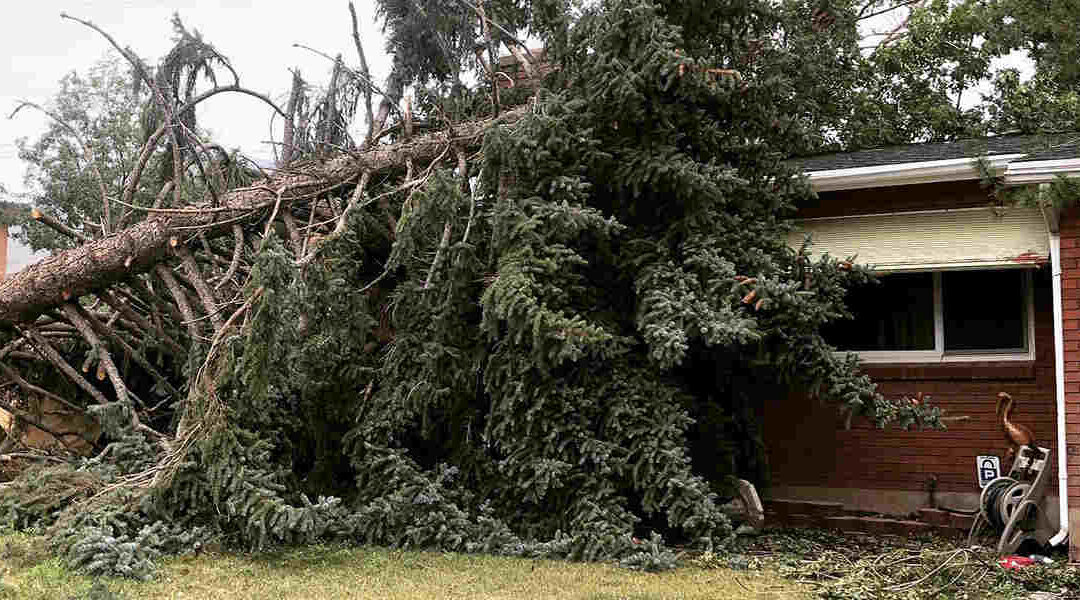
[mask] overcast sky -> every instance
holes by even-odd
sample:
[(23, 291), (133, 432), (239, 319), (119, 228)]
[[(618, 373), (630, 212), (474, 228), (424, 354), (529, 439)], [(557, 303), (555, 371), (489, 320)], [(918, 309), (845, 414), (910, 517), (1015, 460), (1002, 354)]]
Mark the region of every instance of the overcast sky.
[[(348, 65), (356, 67), (358, 59), (352, 39), (347, 0), (306, 0), (296, 3), (225, 0), (197, 2), (193, 0), (97, 0), (38, 0), (18, 3), (19, 8), (10, 8), (0, 22), (0, 55), (8, 58), (0, 64), (0, 183), (10, 192), (21, 192), (24, 167), (16, 154), (15, 139), (26, 136), (32, 139), (43, 131), (45, 117), (32, 111), (22, 111), (13, 119), (6, 118), (20, 99), (46, 104), (58, 90), (58, 81), (72, 69), (82, 73), (112, 50), (101, 35), (75, 22), (60, 18), (61, 11), (94, 23), (154, 64), (171, 48), (170, 16), (176, 11), (188, 28), (197, 30), (233, 63), (242, 85), (269, 95), (284, 106), (290, 82), (289, 68), (299, 68), (306, 80), (318, 84), (326, 82), (332, 65), (329, 60), (292, 45), (297, 42), (332, 55), (342, 53)], [(237, 94), (222, 94), (208, 100), (199, 106), (199, 125), (213, 133), (214, 140), (228, 147), (239, 147), (254, 158), (272, 157), (269, 127), (270, 109), (258, 100)], [(384, 53), (381, 27), (374, 19), (374, 0), (355, 0), (367, 60), (377, 83), (385, 78), (390, 65)]]

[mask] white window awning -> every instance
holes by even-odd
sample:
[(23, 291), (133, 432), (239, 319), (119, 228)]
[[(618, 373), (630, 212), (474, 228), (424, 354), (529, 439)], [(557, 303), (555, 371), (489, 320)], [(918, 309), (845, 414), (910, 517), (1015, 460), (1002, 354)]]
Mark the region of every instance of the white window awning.
[(1039, 209), (1026, 207), (992, 208), (978, 208), (805, 219), (797, 221), (795, 229), (789, 236), (789, 245), (799, 249), (808, 233), (812, 238), (811, 254), (816, 258), (826, 253), (841, 260), (856, 255), (856, 263), (873, 265), (876, 271), (886, 272), (1039, 266), (1048, 262), (1049, 242), (1045, 221)]

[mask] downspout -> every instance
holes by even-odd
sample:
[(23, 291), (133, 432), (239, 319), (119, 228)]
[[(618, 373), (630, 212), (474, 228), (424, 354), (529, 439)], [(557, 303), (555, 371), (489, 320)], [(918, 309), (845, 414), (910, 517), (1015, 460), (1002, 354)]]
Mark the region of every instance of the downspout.
[(1055, 385), (1057, 424), (1058, 488), (1059, 506), (1059, 531), (1049, 541), (1050, 546), (1058, 546), (1067, 539), (1069, 531), (1068, 521), (1067, 450), (1066, 440), (1065, 381), (1062, 296), (1059, 218), (1058, 210), (1052, 206), (1047, 206), (1042, 202), (1049, 185), (1044, 183), (1039, 185), (1040, 204), (1043, 208), (1044, 216), (1049, 211), (1048, 217), (1052, 282), (1052, 293), (1055, 353)]

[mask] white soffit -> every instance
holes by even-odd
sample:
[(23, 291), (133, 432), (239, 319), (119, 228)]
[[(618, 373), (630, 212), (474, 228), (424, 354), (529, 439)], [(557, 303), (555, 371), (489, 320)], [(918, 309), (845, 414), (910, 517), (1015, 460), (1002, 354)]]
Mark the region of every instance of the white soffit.
[[(962, 158), (837, 169), (809, 172), (807, 176), (814, 191), (819, 192), (854, 189), (862, 189), (889, 186), (980, 179), (980, 174), (976, 166), (976, 158), (966, 157)], [(1022, 158), (1025, 154), (984, 155), (989, 168), (995, 175), (999, 175), (1005, 171), (1010, 161)]]
[(796, 228), (789, 236), (789, 246), (798, 249), (808, 233), (812, 238), (811, 254), (816, 258), (825, 253), (842, 260), (855, 255), (857, 263), (872, 265), (878, 272), (967, 269), (997, 267), (1029, 267), (1044, 264), (1049, 256), (1049, 238), (1044, 220), (1037, 208), (1015, 207), (1006, 209), (994, 208), (979, 208), (796, 220)]

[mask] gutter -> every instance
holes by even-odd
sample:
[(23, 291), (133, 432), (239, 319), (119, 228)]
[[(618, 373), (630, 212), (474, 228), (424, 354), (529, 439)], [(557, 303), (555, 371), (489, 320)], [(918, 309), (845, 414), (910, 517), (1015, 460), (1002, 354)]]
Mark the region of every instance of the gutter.
[[(979, 179), (980, 174), (972, 157), (960, 158), (824, 170), (806, 173), (812, 188), (817, 192), (857, 189)], [(987, 166), (994, 175), (1002, 175), (1006, 173), (1010, 162), (1024, 157), (1026, 154), (1003, 154), (984, 156)]]
[[(1058, 159), (1031, 161), (1013, 162), (1008, 165), (1005, 174), (1005, 184), (1010, 185), (1015, 185), (1035, 183), (1041, 184), (1049, 182), (1060, 176), (1069, 177), (1076, 177), (1080, 168), (1077, 158)], [(1040, 190), (1040, 194), (1045, 193)]]
[[(1040, 201), (1049, 228), (1051, 264), (1053, 316), (1054, 322), (1054, 352), (1057, 437), (1059, 517), (1059, 530), (1049, 541), (1050, 546), (1058, 546), (1068, 538), (1069, 532), (1068, 486), (1066, 429), (1064, 355), (1063, 326), (1062, 276), (1058, 210)], [(1039, 194), (1041, 201), (1049, 186), (1049, 183), (1040, 183)]]
[[(959, 158), (831, 169), (807, 172), (806, 175), (814, 192), (823, 192), (979, 179), (981, 175), (974, 161), (973, 156)], [(1043, 160), (1023, 161), (1027, 154), (1014, 153), (982, 156), (991, 174), (1002, 178), (1005, 185), (1041, 184), (1052, 181), (1059, 176), (1080, 177), (1080, 157)]]

